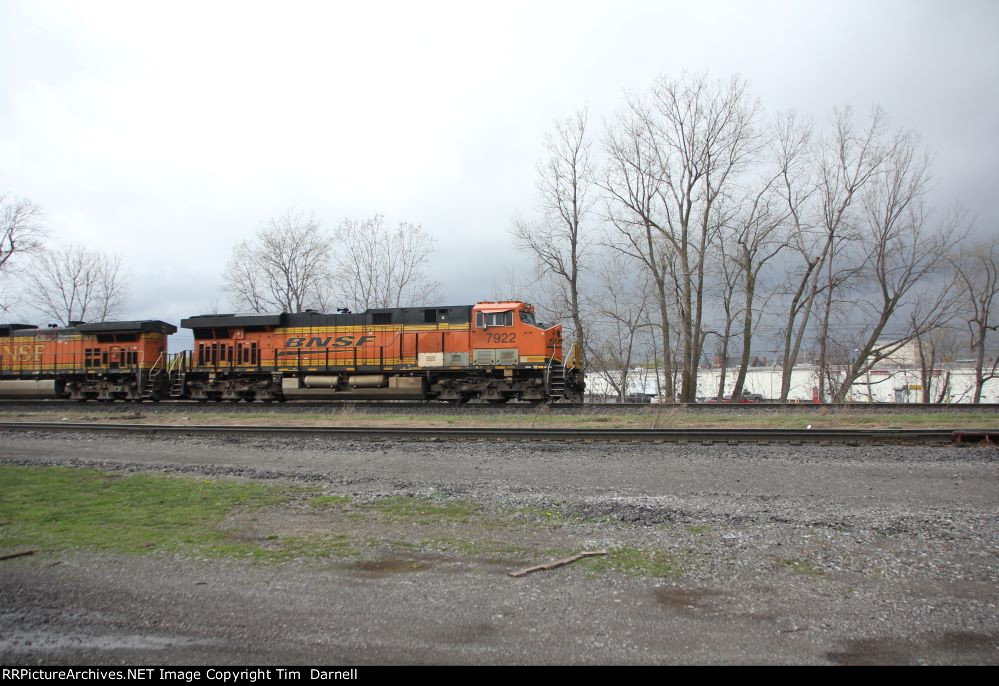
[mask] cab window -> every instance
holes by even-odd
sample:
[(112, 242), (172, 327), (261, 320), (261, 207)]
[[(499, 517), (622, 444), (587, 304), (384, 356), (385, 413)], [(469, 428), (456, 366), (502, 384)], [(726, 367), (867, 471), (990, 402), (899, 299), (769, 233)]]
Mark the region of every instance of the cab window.
[(484, 328), (502, 326), (512, 326), (513, 322), (512, 311), (485, 313), (479, 312), (476, 316), (476, 326), (479, 328)]
[(537, 326), (536, 320), (533, 312), (529, 312), (525, 310), (519, 311), (520, 322), (533, 326)]

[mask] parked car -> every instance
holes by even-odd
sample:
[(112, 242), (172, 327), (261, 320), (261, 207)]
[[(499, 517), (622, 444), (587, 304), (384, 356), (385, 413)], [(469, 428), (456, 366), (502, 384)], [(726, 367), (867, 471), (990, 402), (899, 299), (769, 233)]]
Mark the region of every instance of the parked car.
[(625, 401), (628, 403), (641, 403), (639, 404), (651, 403), (653, 398), (656, 397), (655, 394), (647, 393), (635, 393), (626, 395)]

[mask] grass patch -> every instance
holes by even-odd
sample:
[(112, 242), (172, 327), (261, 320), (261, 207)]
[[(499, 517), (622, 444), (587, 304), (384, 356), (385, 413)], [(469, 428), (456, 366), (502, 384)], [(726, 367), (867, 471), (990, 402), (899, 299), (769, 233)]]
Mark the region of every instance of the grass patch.
[(636, 576), (656, 578), (677, 578), (682, 576), (682, 566), (676, 557), (662, 550), (655, 550), (622, 547), (610, 549), (608, 556), (588, 558), (581, 561), (593, 572), (613, 571)]
[(553, 508), (545, 509), (527, 506), (514, 508), (512, 512), (515, 518), (529, 520), (531, 523), (562, 524), (566, 522), (567, 518), (562, 511)]
[(252, 560), (278, 562), (296, 558), (316, 559), (351, 554), (355, 551), (346, 536), (325, 533), (302, 538), (272, 534), (260, 541), (246, 541), (239, 532), (222, 527), (225, 516), (234, 511), (278, 506), (289, 502), (289, 494), (279, 486), (231, 481), (155, 475), (124, 475), (77, 468), (0, 466), (0, 490), (4, 495), (0, 503), (0, 549), (29, 548), (40, 551), (83, 549), (128, 553), (166, 552), (205, 557), (244, 557)]
[(376, 512), (389, 521), (405, 521), (420, 524), (449, 523), (467, 523), (481, 514), (481, 507), (474, 503), (462, 500), (439, 501), (424, 497), (402, 496), (388, 496), (359, 507), (363, 510)]
[(714, 532), (710, 525), (687, 525), (687, 531), (692, 534), (698, 536), (704, 536)]
[(350, 496), (336, 495), (326, 495), (313, 497), (308, 499), (307, 504), (311, 507), (319, 509), (340, 509), (348, 506), (354, 501)]

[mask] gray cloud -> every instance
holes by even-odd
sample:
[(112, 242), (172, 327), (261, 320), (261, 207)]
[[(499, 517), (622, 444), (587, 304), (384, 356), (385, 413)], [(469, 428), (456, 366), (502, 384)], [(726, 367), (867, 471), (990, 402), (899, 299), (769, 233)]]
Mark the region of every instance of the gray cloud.
[(293, 206), (314, 211), (328, 228), (345, 218), (384, 213), (388, 222), (421, 222), (441, 246), (433, 265), (451, 303), (483, 299), (512, 262), (526, 272), (526, 260), (512, 248), (509, 231), (514, 214), (533, 210), (535, 164), (551, 122), (588, 103), (596, 120), (613, 116), (624, 90), (644, 90), (657, 74), (705, 70), (718, 77), (742, 73), (769, 112), (792, 107), (822, 123), (834, 106), (882, 104), (897, 125), (916, 130), (936, 153), (937, 204), (963, 201), (978, 217), (978, 232), (994, 232), (999, 220), (993, 200), (999, 145), (999, 51), (993, 35), (999, 16), (995, 2), (742, 2), (670, 3), (659, 2), (433, 3), (296, 4), (289, 9), (266, 3), (3, 3), (0, 16), (0, 190), (27, 196), (44, 206), (53, 236), (121, 252), (136, 275), (130, 316), (178, 319), (220, 300), (220, 274), (233, 244), (252, 233), (260, 222)]

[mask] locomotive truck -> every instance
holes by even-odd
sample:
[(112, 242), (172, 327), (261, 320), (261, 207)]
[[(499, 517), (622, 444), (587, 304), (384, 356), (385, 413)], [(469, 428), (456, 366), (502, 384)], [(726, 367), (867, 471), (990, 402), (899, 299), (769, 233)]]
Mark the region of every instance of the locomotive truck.
[(0, 325), (0, 397), (43, 397), (110, 400), (157, 400), (168, 397), (209, 401), (280, 401), (292, 399), (435, 400), (462, 403), (476, 398), (499, 404), (514, 399), (532, 402), (581, 401), (585, 382), (575, 354), (564, 357), (561, 326), (544, 327), (535, 320), (533, 305), (518, 301), (480, 302), (475, 305), (369, 309), (365, 312), (248, 314), (210, 314), (183, 319), (180, 326), (193, 330), (194, 349), (169, 354), (165, 338), (177, 329), (164, 321), (110, 322), (41, 330), (27, 325)]

